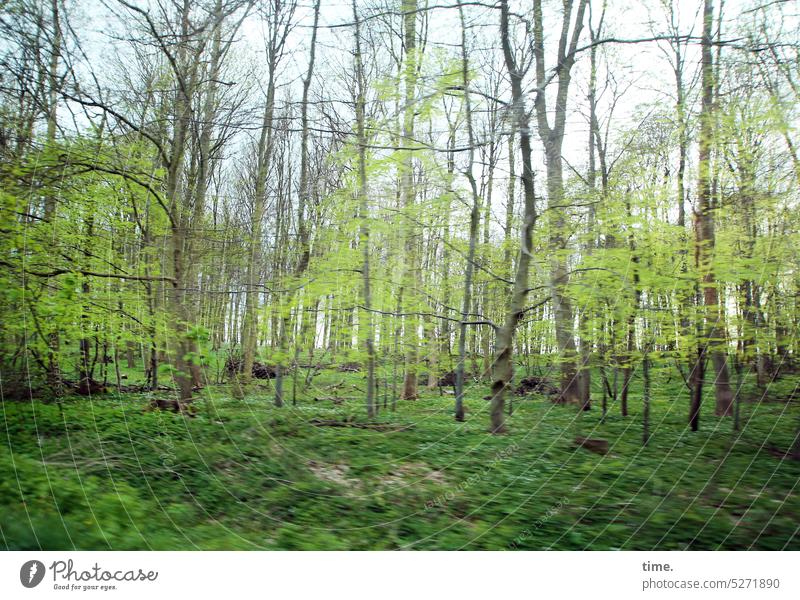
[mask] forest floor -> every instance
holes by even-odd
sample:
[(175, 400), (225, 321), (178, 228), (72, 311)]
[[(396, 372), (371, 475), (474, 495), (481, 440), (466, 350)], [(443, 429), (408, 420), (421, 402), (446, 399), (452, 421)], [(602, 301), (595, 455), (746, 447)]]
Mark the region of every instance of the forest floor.
[[(72, 396), (60, 402), (0, 402), (0, 427), (8, 441), (0, 446), (0, 538), (7, 549), (527, 549), (800, 549), (799, 462), (779, 455), (792, 444), (800, 417), (799, 378), (786, 376), (770, 386), (765, 395), (749, 380), (742, 395), (740, 432), (733, 431), (732, 419), (713, 417), (713, 397), (705, 398), (699, 433), (686, 428), (688, 397), (683, 383), (668, 366), (654, 370), (650, 444), (642, 447), (640, 382), (635, 378), (627, 419), (612, 402), (605, 424), (600, 424), (599, 377), (595, 377), (592, 410), (582, 414), (539, 395), (516, 397), (507, 435), (488, 435), (487, 386), (473, 384), (466, 399), (467, 422), (457, 424), (452, 417), (453, 394), (423, 388), (419, 400), (399, 402), (395, 412), (382, 407), (374, 422), (386, 425), (375, 430), (351, 425), (364, 423), (363, 374), (323, 370), (308, 393), (282, 408), (273, 407), (271, 382), (260, 381), (245, 400), (232, 399), (227, 386), (211, 386), (198, 393), (193, 416), (149, 409), (151, 395), (109, 393), (89, 398)], [(602, 455), (572, 447), (577, 434), (609, 440), (609, 453)]]

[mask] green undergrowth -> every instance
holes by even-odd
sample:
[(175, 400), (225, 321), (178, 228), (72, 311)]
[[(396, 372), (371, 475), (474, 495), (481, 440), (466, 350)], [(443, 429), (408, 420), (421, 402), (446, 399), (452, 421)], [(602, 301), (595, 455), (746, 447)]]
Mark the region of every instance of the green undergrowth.
[[(68, 397), (59, 403), (6, 401), (0, 405), (0, 428), (7, 441), (0, 446), (0, 534), (7, 549), (671, 549), (800, 549), (798, 485), (800, 462), (779, 457), (791, 445), (798, 430), (797, 380), (787, 376), (769, 387), (765, 394), (748, 381), (741, 396), (741, 431), (735, 433), (731, 419), (713, 417), (713, 398), (705, 398), (699, 433), (686, 429), (688, 397), (682, 380), (667, 368), (654, 369), (650, 443), (642, 447), (641, 388), (637, 378), (630, 395), (631, 415), (621, 418), (618, 404), (610, 403), (607, 420), (601, 424), (599, 377), (594, 377), (593, 410), (579, 414), (570, 406), (556, 406), (543, 396), (516, 397), (507, 435), (487, 434), (487, 385), (473, 383), (466, 399), (467, 421), (459, 424), (452, 419), (452, 393), (423, 389), (418, 401), (400, 401), (395, 412), (379, 393), (380, 412), (373, 422), (396, 426), (384, 431), (351, 426), (367, 422), (363, 402), (363, 374), (326, 370), (314, 379), (314, 385), (298, 395), (298, 404), (274, 408), (270, 382), (259, 382), (244, 401), (233, 399), (225, 386), (206, 388), (197, 398), (192, 416), (149, 410), (149, 394), (107, 394), (91, 398)], [(607, 439), (610, 451), (605, 456), (572, 447), (576, 435)], [(310, 423), (314, 419), (345, 424), (341, 428)]]

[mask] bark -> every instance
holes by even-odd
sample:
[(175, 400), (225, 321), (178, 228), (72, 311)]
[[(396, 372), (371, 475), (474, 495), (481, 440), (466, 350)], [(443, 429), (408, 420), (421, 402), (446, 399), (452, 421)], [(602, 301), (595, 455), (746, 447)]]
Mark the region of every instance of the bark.
[[(314, 71), (316, 52), (316, 44), (321, 0), (317, 0), (314, 5), (314, 14), (309, 53), (309, 61), (307, 71), (303, 80), (303, 89), (301, 105), (301, 155), (297, 215), (297, 222), (299, 249), (300, 254), (296, 269), (296, 274), (299, 278), (308, 268), (310, 261), (310, 236), (306, 214), (311, 198), (311, 188), (309, 180), (309, 150), (308, 97)], [(310, 316), (306, 316), (302, 319), (298, 339), (295, 344), (294, 361), (294, 381), (292, 389), (292, 403), (296, 404), (299, 356), (303, 345), (307, 343), (311, 322)], [(313, 348), (309, 348), (309, 355), (313, 357)]]
[(239, 377), (241, 386), (245, 388), (250, 381), (258, 340), (258, 316), (257, 311), (260, 293), (259, 288), (261, 268), (263, 222), (266, 208), (266, 183), (269, 157), (271, 152), (274, 98), (274, 78), (270, 78), (267, 90), (267, 96), (258, 145), (253, 204), (253, 212), (251, 218), (249, 242), (249, 256), (246, 268), (246, 277), (245, 304), (242, 328), (243, 368)]
[[(599, 152), (601, 160), (603, 184), (602, 188), (603, 202), (607, 200), (607, 182), (608, 176), (606, 168), (604, 148), (600, 134), (599, 120), (597, 113), (597, 56), (598, 46), (593, 45), (590, 50), (590, 65), (589, 92), (588, 97), (590, 114), (589, 121), (589, 155), (588, 186), (593, 195), (596, 193), (596, 166), (595, 153)], [(580, 403), (584, 410), (589, 410), (591, 406), (591, 348), (588, 342), (582, 341), (581, 346), (581, 362), (579, 374), (579, 381)], [(596, 214), (595, 204), (591, 204), (588, 210), (587, 219), (587, 239), (584, 250), (587, 256), (591, 256), (597, 244), (596, 237), (594, 233)], [(592, 25), (591, 3), (589, 7), (589, 30), (591, 43), (596, 44), (602, 32), (605, 15), (606, 5), (604, 1), (598, 25), (596, 29)], [(579, 331), (583, 332), (586, 326), (584, 310), (579, 317)]]
[(183, 181), (187, 144), (191, 129), (192, 96), (195, 91), (196, 79), (199, 67), (199, 52), (190, 53), (190, 40), (192, 25), (189, 20), (190, 4), (188, 0), (184, 0), (181, 10), (180, 39), (184, 42), (179, 48), (176, 59), (180, 69), (175, 75), (179, 80), (173, 110), (175, 124), (171, 143), (172, 152), (168, 161), (165, 195), (176, 208), (171, 218), (172, 227), (171, 246), (173, 277), (169, 305), (174, 321), (174, 338), (172, 347), (174, 380), (178, 387), (179, 395), (178, 406), (191, 400), (193, 387), (188, 359), (190, 350), (188, 331), (192, 318), (186, 294), (189, 282), (188, 275), (188, 261), (185, 253), (187, 240), (187, 233), (190, 229), (188, 209), (182, 196), (185, 192)]
[[(58, 123), (58, 103), (59, 83), (58, 72), (62, 48), (62, 36), (59, 0), (51, 0), (50, 6), (52, 25), (52, 44), (50, 48), (50, 58), (47, 74), (47, 119), (46, 142), (48, 146), (53, 146), (55, 142)], [(48, 347), (48, 359), (47, 380), (48, 386), (56, 396), (60, 396), (63, 390), (60, 362), (60, 336), (57, 329), (48, 335), (46, 342)], [(45, 196), (44, 219), (46, 223), (51, 224), (55, 218), (57, 210), (57, 200), (55, 194), (49, 193)]]
[[(79, 373), (79, 385), (84, 386), (88, 390), (91, 386), (93, 373), (90, 367), (90, 346), (91, 342), (89, 337), (90, 319), (85, 310), (81, 316), (80, 364)], [(85, 222), (84, 258), (88, 261), (91, 253), (89, 245), (94, 235), (94, 209), (93, 204), (90, 201)], [(88, 301), (90, 292), (90, 285), (88, 277), (84, 277), (82, 284), (82, 293), (84, 298)]]
[[(714, 369), (716, 399), (715, 414), (719, 416), (732, 416), (733, 396), (729, 380), (725, 342), (724, 327), (720, 324), (725, 314), (720, 309), (718, 292), (712, 262), (715, 241), (714, 222), (714, 210), (711, 195), (711, 168), (710, 161), (713, 142), (714, 96), (714, 69), (712, 52), (713, 0), (704, 0), (704, 21), (702, 43), (702, 96), (700, 121), (698, 170), (699, 174), (698, 189), (698, 208), (695, 220), (697, 246), (695, 254), (697, 266), (701, 279), (700, 283), (705, 311), (704, 333), (698, 342), (704, 346), (698, 353), (697, 363), (693, 371), (696, 378), (702, 378), (703, 354), (708, 351)], [(700, 395), (693, 399), (690, 417), (694, 425), (699, 417)]]
[[(483, 208), (483, 234), (482, 245), (485, 263), (490, 264), (492, 251), (490, 238), (494, 181), (494, 172), (497, 159), (498, 147), (495, 141), (497, 125), (497, 108), (495, 104), (490, 104), (488, 119), (488, 134), (490, 141), (488, 147), (488, 152), (481, 157), (485, 164), (481, 172), (481, 187), (485, 189), (485, 198)], [(476, 342), (479, 336), (483, 364), (480, 371), (482, 380), (489, 377), (491, 370), (491, 343), (492, 333), (486, 327), (475, 331)], [(481, 286), (480, 307), (473, 312), (488, 316), (491, 293), (494, 289), (495, 281), (486, 282)], [(486, 172), (486, 183), (484, 187), (483, 180), (484, 169)], [(474, 160), (470, 158), (470, 175)], [(468, 146), (473, 147), (474, 142), (470, 142)], [(467, 118), (472, 119), (471, 113)], [(468, 111), (472, 112), (471, 105)], [(462, 41), (462, 46), (466, 42)], [(476, 343), (476, 352), (478, 348)]]
[(507, 199), (504, 230), (504, 263), (507, 267), (506, 276), (510, 279), (514, 273), (514, 267), (512, 259), (511, 244), (514, 213), (515, 211), (515, 186), (516, 180), (515, 167), (514, 140), (513, 136), (508, 136), (508, 145), (509, 179), (508, 186)]
[(497, 331), (497, 339), (492, 368), (492, 379), (490, 409), (490, 432), (501, 433), (505, 431), (504, 396), (513, 376), (513, 341), (517, 326), (525, 310), (525, 302), (528, 290), (529, 265), (532, 254), (532, 233), (537, 219), (529, 122), (525, 106), (525, 97), (522, 86), (522, 72), (518, 69), (511, 47), (511, 41), (509, 35), (509, 9), (507, 0), (501, 0), (500, 32), (505, 65), (511, 80), (512, 94), (512, 110), (514, 127), (519, 137), (522, 167), (521, 177), (523, 190), (524, 206), (523, 220), (520, 232), (520, 249), (510, 303), (504, 323)]
[(367, 136), (365, 130), (365, 107), (366, 85), (363, 63), (361, 42), (360, 21), (355, 0), (352, 5), (355, 25), (355, 66), (357, 85), (357, 96), (355, 104), (358, 153), (358, 194), (360, 223), (359, 232), (359, 242), (362, 252), (362, 273), (364, 310), (360, 313), (359, 330), (363, 320), (365, 327), (364, 342), (367, 355), (366, 408), (369, 419), (375, 415), (375, 363), (374, 330), (370, 274), (370, 234), (366, 158)]
[[(642, 293), (640, 283), (640, 261), (636, 246), (634, 233), (631, 228), (628, 237), (628, 244), (633, 266), (633, 311), (628, 317), (626, 323), (627, 328), (626, 337), (626, 362), (623, 371), (623, 386), (621, 396), (621, 408), (622, 416), (628, 416), (628, 395), (632, 378), (633, 362), (635, 354), (635, 316), (640, 309)], [(628, 219), (632, 219), (633, 215), (630, 201), (626, 199), (626, 208)], [(645, 349), (648, 341), (645, 340)]]
[(575, 15), (575, 24), (571, 28), (573, 15), (573, 0), (565, 0), (563, 4), (563, 17), (558, 46), (557, 62), (558, 68), (556, 98), (551, 125), (545, 89), (547, 84), (544, 45), (544, 30), (542, 0), (533, 0), (533, 50), (537, 88), (534, 104), (539, 134), (545, 151), (548, 204), (551, 220), (549, 247), (551, 256), (550, 265), (550, 289), (555, 322), (556, 338), (561, 354), (561, 392), (557, 402), (568, 403), (580, 403), (580, 390), (575, 339), (573, 306), (565, 290), (569, 281), (567, 262), (567, 230), (563, 178), (562, 148), (565, 132), (567, 105), (571, 74), (588, 0), (579, 0)]
[[(403, 112), (403, 142), (407, 147), (414, 144), (415, 95), (418, 57), (416, 24), (417, 12), (417, 0), (401, 0), (401, 9), (403, 13), (405, 54), (404, 77), (405, 92)], [(407, 315), (404, 327), (404, 341), (406, 349), (405, 372), (402, 395), (402, 399), (414, 399), (418, 398), (417, 385), (417, 370), (418, 346), (417, 317)], [(413, 306), (413, 300), (416, 294), (411, 293), (418, 277), (416, 242), (414, 236), (407, 232), (405, 242), (406, 261), (404, 279), (405, 297), (408, 304)], [(414, 175), (413, 177), (414, 159), (412, 151), (406, 151), (401, 169), (401, 187), (403, 199), (403, 207), (406, 211), (415, 204)]]
[(643, 391), (643, 427), (642, 442), (644, 446), (647, 446), (650, 439), (650, 404), (651, 390), (650, 367), (650, 359), (648, 354), (646, 347), (642, 359)]
[[(58, 122), (58, 98), (60, 85), (58, 73), (62, 49), (62, 33), (59, 0), (51, 0), (50, 7), (52, 26), (52, 44), (50, 50), (50, 59), (47, 74), (48, 83), (47, 88), (48, 95), (47, 104), (47, 122), (46, 139), (48, 144), (52, 145), (55, 141)], [(56, 212), (56, 197), (52, 194), (48, 194), (45, 199), (44, 216), (45, 221), (51, 222)]]
[[(166, 171), (165, 188), (166, 207), (171, 228), (170, 245), (173, 276), (168, 296), (168, 309), (172, 318), (171, 347), (174, 380), (179, 390), (178, 407), (191, 400), (194, 385), (199, 382), (199, 366), (197, 358), (197, 337), (190, 332), (197, 322), (196, 303), (187, 293), (194, 285), (196, 254), (196, 231), (200, 228), (204, 212), (205, 188), (196, 189), (191, 186), (197, 184), (196, 173), (187, 173), (187, 156), (194, 140), (202, 140), (204, 134), (197, 124), (209, 116), (202, 111), (208, 107), (213, 113), (215, 90), (205, 79), (205, 59), (212, 64), (221, 60), (220, 29), (225, 18), (241, 7), (239, 2), (222, 3), (218, 0), (213, 11), (206, 13), (203, 20), (192, 21), (192, 2), (185, 0), (176, 7), (179, 23), (176, 31), (158, 32), (146, 12), (131, 5), (131, 9), (148, 23), (157, 44), (168, 57), (176, 89), (170, 111), (173, 124), (167, 151), (160, 147), (160, 153)], [(216, 57), (208, 57), (208, 43), (215, 44), (211, 51)], [(207, 182), (209, 175), (207, 159), (203, 167)], [(211, 135), (207, 129), (205, 136)]]
[(464, 174), (469, 182), (471, 193), (471, 203), (469, 233), (469, 245), (465, 268), (463, 299), (458, 344), (459, 357), (456, 369), (455, 404), (455, 420), (464, 421), (464, 409), (463, 402), (466, 354), (467, 323), (472, 299), (472, 290), (475, 254), (477, 245), (480, 199), (475, 178), (472, 172), (474, 161), (474, 138), (472, 112), (469, 85), (469, 64), (467, 46), (466, 23), (462, 1), (458, 5), (461, 24), (461, 67), (462, 83), (464, 91), (464, 105), (468, 143), (468, 159)]

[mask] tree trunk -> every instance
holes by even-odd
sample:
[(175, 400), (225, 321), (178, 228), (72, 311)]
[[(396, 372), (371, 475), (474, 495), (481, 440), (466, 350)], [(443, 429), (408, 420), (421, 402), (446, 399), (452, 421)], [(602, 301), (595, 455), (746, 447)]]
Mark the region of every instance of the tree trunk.
[[(710, 355), (715, 374), (716, 407), (715, 414), (719, 416), (732, 416), (733, 397), (728, 374), (724, 329), (719, 323), (724, 317), (724, 310), (721, 311), (712, 262), (715, 241), (714, 222), (714, 208), (711, 203), (711, 188), (710, 159), (713, 142), (714, 77), (712, 49), (713, 13), (713, 0), (704, 0), (704, 22), (702, 42), (702, 98), (700, 120), (698, 169), (699, 174), (698, 189), (698, 209), (695, 220), (697, 245), (695, 254), (705, 310), (705, 320), (704, 335), (699, 341), (705, 348), (698, 352), (698, 364), (693, 371), (702, 376), (702, 370), (698, 368), (702, 362), (702, 355), (707, 350)], [(699, 396), (697, 396), (697, 408), (692, 402), (691, 418), (696, 421), (699, 415)]]
[[(416, 80), (418, 59), (416, 55), (417, 45), (416, 23), (417, 13), (417, 0), (401, 0), (401, 9), (403, 13), (405, 57), (404, 74), (405, 95), (403, 113), (403, 146), (410, 146), (414, 144), (414, 125)], [(418, 333), (417, 328), (417, 317), (408, 314), (403, 328), (406, 357), (402, 399), (414, 399), (418, 398), (417, 385)], [(412, 294), (418, 275), (416, 242), (408, 227), (405, 241), (406, 249), (406, 259), (404, 283), (406, 302), (413, 310), (416, 294)], [(415, 204), (414, 177), (414, 158), (411, 151), (406, 151), (401, 169), (401, 187), (403, 199), (403, 207), (406, 211)]]
[(467, 45), (466, 22), (462, 2), (459, 0), (459, 13), (461, 24), (461, 73), (464, 92), (464, 104), (468, 142), (468, 161), (464, 173), (470, 185), (472, 200), (470, 214), (469, 237), (469, 247), (465, 267), (464, 291), (458, 342), (459, 357), (456, 369), (455, 402), (455, 420), (464, 421), (464, 409), (463, 404), (466, 352), (467, 323), (472, 300), (472, 288), (475, 256), (477, 243), (480, 200), (476, 182), (472, 171), (474, 163), (474, 139), (471, 104), (469, 89), (469, 65)]
[(520, 249), (510, 304), (504, 323), (497, 332), (497, 339), (492, 369), (492, 378), (490, 412), (490, 432), (501, 433), (505, 431), (504, 395), (513, 377), (513, 364), (512, 359), (514, 332), (525, 310), (524, 305), (528, 290), (529, 265), (532, 253), (532, 233), (537, 217), (536, 210), (529, 123), (525, 107), (525, 98), (522, 86), (522, 74), (518, 69), (513, 55), (509, 33), (509, 9), (507, 0), (501, 0), (501, 39), (505, 65), (511, 80), (512, 92), (513, 122), (519, 137), (519, 143), (522, 159), (522, 179), (524, 203), (524, 212), (520, 235), (521, 240)]
[(551, 219), (549, 246), (550, 256), (550, 289), (555, 323), (556, 339), (561, 356), (561, 392), (556, 401), (563, 403), (579, 403), (581, 396), (578, 373), (574, 325), (574, 315), (571, 301), (566, 292), (569, 281), (567, 247), (567, 230), (563, 178), (562, 147), (564, 138), (568, 96), (571, 74), (588, 0), (579, 0), (571, 36), (570, 34), (573, 10), (573, 0), (563, 3), (562, 25), (558, 47), (557, 66), (558, 79), (552, 126), (549, 117), (545, 90), (547, 83), (544, 47), (544, 30), (542, 0), (533, 0), (533, 51), (536, 73), (537, 90), (534, 103), (539, 134), (545, 150), (548, 202), (548, 208)]
[(365, 111), (366, 85), (362, 57), (360, 21), (355, 0), (352, 5), (355, 24), (355, 65), (357, 85), (357, 96), (355, 104), (358, 151), (358, 192), (360, 224), (359, 231), (359, 242), (362, 252), (362, 274), (364, 310), (360, 313), (359, 330), (364, 320), (364, 342), (367, 358), (366, 407), (368, 418), (375, 416), (375, 366), (374, 325), (372, 311), (372, 300), (370, 274), (370, 237), (366, 158), (367, 137), (365, 127), (366, 116)]

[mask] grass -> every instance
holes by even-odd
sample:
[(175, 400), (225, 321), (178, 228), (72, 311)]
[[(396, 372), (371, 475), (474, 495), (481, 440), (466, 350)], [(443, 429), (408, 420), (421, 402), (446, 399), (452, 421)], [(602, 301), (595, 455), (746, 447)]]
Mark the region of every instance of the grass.
[[(70, 397), (59, 403), (5, 401), (0, 406), (0, 429), (8, 439), (0, 447), (0, 537), (7, 549), (626, 549), (800, 549), (798, 486), (800, 462), (776, 457), (768, 448), (789, 448), (796, 436), (800, 407), (794, 397), (798, 379), (787, 377), (773, 384), (763, 398), (750, 380), (743, 391), (741, 432), (733, 432), (732, 420), (713, 417), (713, 398), (705, 398), (699, 433), (687, 430), (688, 398), (682, 383), (667, 366), (654, 369), (650, 444), (641, 446), (641, 383), (636, 379), (630, 397), (631, 415), (623, 419), (612, 403), (606, 423), (599, 423), (598, 384), (592, 411), (578, 415), (573, 407), (555, 406), (542, 396), (516, 397), (507, 435), (487, 435), (487, 386), (473, 385), (466, 399), (467, 421), (459, 425), (452, 419), (452, 397), (425, 390), (420, 400), (400, 402), (396, 412), (381, 409), (376, 421), (409, 426), (399, 431), (376, 431), (346, 427), (318, 427), (308, 423), (314, 418), (363, 421), (363, 374), (325, 370), (314, 380), (319, 392), (302, 395), (297, 406), (273, 407), (271, 388), (258, 388), (245, 400), (233, 400), (225, 386), (208, 387), (197, 397), (195, 417), (148, 410), (149, 395), (108, 394), (91, 398)], [(608, 439), (610, 451), (604, 457), (571, 446), (576, 434)], [(334, 395), (328, 386), (337, 385), (340, 396), (354, 396), (340, 404), (311, 398)]]

